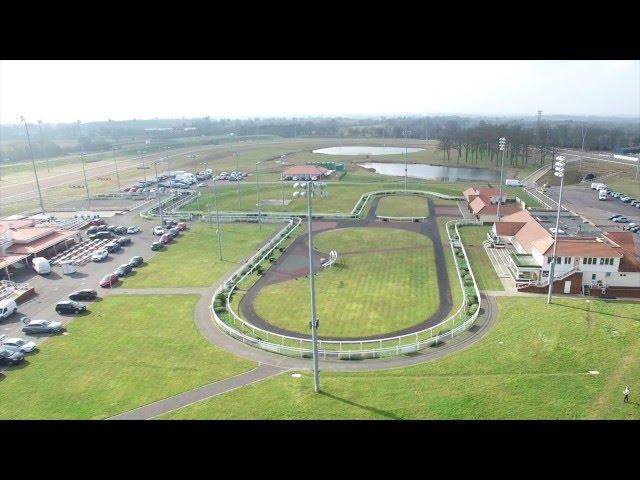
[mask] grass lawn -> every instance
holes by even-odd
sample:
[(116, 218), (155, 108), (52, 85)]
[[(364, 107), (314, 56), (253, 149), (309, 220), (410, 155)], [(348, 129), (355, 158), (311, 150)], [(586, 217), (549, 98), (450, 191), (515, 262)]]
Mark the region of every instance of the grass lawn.
[[(330, 268), (319, 273), (316, 278), (317, 313), (320, 319), (320, 334), (324, 336), (357, 336), (372, 335), (390, 332), (421, 322), (437, 310), (439, 303), (438, 288), (435, 272), (435, 262), (431, 241), (426, 237), (408, 231), (374, 228), (350, 228), (321, 233), (316, 236), (316, 247), (322, 245), (321, 251), (330, 246), (339, 252), (339, 260)], [(256, 310), (264, 319), (277, 326), (302, 333), (308, 333), (308, 279), (301, 278), (270, 285), (261, 291), (254, 304)], [(396, 248), (409, 245), (412, 250), (365, 252), (372, 246), (377, 249)], [(401, 238), (404, 243), (395, 241)]]
[(0, 375), (0, 419), (98, 419), (107, 417), (252, 369), (255, 364), (227, 353), (211, 344), (199, 334), (193, 320), (193, 309), (199, 297), (193, 295), (133, 296), (110, 295), (102, 301), (89, 304), (90, 313), (75, 319), (66, 326), (70, 335), (51, 338), (41, 346), (41, 352), (28, 356), (23, 366), (9, 369)]
[(176, 240), (167, 246), (166, 251), (161, 251), (149, 262), (132, 276), (123, 279), (123, 288), (178, 287), (208, 287), (227, 272), (236, 267), (256, 250), (283, 225), (279, 224), (263, 224), (261, 232), (256, 224), (237, 224), (221, 223), (224, 261), (219, 260), (218, 248), (215, 225), (198, 224), (188, 230)]
[(479, 289), (492, 291), (499, 290), (505, 290), (493, 267), (482, 244), (487, 237), (486, 235), (492, 226), (465, 226), (459, 227), (459, 231), (466, 249)]
[(429, 215), (427, 199), (416, 195), (391, 195), (380, 198), (376, 212), (376, 215), (395, 217), (425, 217)]
[[(324, 394), (314, 394), (312, 373), (302, 371), (302, 378), (292, 378), (290, 372), (184, 408), (171, 413), (165, 418), (286, 419), (630, 419), (640, 419), (639, 403), (622, 404), (622, 390), (629, 384), (633, 401), (640, 391), (640, 303), (592, 301), (589, 305), (582, 299), (558, 299), (549, 307), (543, 298), (500, 297), (500, 320), (491, 332), (474, 346), (447, 358), (408, 368), (366, 373), (322, 373), (321, 383)], [(589, 375), (588, 370), (597, 370), (599, 375)]]

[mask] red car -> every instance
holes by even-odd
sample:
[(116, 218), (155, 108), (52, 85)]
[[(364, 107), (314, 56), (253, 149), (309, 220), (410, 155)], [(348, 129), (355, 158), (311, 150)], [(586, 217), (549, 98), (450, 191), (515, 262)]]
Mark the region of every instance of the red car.
[(108, 274), (102, 278), (100, 282), (100, 286), (104, 288), (112, 288), (118, 283), (119, 279), (118, 275), (114, 274)]
[(98, 219), (93, 219), (90, 223), (90, 225), (95, 226), (106, 225), (106, 224), (105, 220), (101, 218), (96, 218)]
[(183, 231), (187, 230), (187, 224), (184, 222), (179, 222), (176, 226), (176, 227), (179, 231)]
[(167, 244), (171, 242), (172, 240), (172, 239), (171, 235), (165, 234), (163, 234), (160, 239), (160, 240), (163, 244)]

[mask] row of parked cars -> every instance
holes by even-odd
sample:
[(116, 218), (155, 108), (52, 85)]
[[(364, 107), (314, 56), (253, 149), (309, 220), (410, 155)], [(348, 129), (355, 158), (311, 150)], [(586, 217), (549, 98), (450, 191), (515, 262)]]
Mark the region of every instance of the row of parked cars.
[(249, 173), (243, 172), (239, 172), (233, 171), (229, 173), (223, 171), (218, 175), (215, 178), (216, 181), (220, 180), (235, 181), (240, 181), (247, 177)]

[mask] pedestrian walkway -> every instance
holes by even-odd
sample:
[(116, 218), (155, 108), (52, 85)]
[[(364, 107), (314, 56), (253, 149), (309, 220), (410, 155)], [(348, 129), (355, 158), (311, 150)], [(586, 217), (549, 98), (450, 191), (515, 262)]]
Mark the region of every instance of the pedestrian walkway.
[(491, 248), (484, 246), (485, 251), (490, 260), (491, 263), (495, 270), (498, 277), (501, 278), (512, 278), (511, 272), (508, 267), (509, 256), (505, 248)]

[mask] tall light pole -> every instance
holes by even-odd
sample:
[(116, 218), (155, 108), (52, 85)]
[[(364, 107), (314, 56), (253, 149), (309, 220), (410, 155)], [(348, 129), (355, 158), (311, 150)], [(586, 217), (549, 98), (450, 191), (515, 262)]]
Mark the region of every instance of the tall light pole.
[(142, 166), (144, 179), (145, 185), (147, 180), (146, 177), (146, 168), (145, 164), (144, 155), (145, 151), (143, 150), (141, 151), (139, 151), (142, 161)]
[(550, 268), (549, 277), (549, 284), (547, 304), (551, 303), (554, 280), (555, 266), (557, 260), (556, 256), (560, 214), (563, 189), (565, 158), (564, 156), (557, 156), (555, 160), (556, 160), (554, 167), (554, 175), (560, 178), (560, 187), (559, 198), (557, 207), (556, 226), (555, 225), (554, 239), (553, 256)]
[(503, 177), (504, 158), (506, 143), (506, 138), (502, 137), (499, 140), (499, 148), (501, 152), (501, 163), (500, 178), (499, 197), (497, 209), (497, 219), (499, 223), (501, 218), (500, 211), (502, 200)]
[(32, 161), (33, 171), (34, 169), (34, 174), (36, 182), (40, 205), (42, 214), (46, 213), (45, 212), (41, 191), (39, 183), (33, 150), (31, 145), (27, 122), (24, 116), (21, 116), (21, 121), (24, 122), (27, 139), (28, 144)]
[(170, 168), (169, 151), (170, 146), (166, 146), (165, 148), (166, 152), (165, 151), (166, 155), (165, 159), (167, 164), (167, 168), (170, 174), (171, 171)]
[(582, 171), (582, 163), (584, 152), (584, 146), (586, 134), (586, 129), (585, 131), (584, 125), (581, 125), (582, 143), (581, 150), (581, 154), (579, 164), (579, 170)]
[(219, 249), (219, 258), (222, 262), (223, 257), (222, 246), (222, 239), (220, 226), (220, 222), (219, 211), (217, 201), (217, 196), (216, 181), (214, 176), (213, 181), (214, 203), (216, 213), (217, 229), (216, 234), (217, 232), (217, 237)]
[(42, 123), (44, 123), (40, 120), (37, 120), (38, 124), (40, 137), (40, 141), (42, 153), (44, 155), (46, 163), (47, 168), (47, 172), (50, 173), (50, 169), (48, 161), (48, 156), (46, 153), (44, 145), (44, 138), (42, 128)]
[(114, 144), (112, 147), (114, 164), (115, 166), (115, 172), (116, 174), (118, 191), (122, 190), (121, 189), (121, 187), (118, 169), (116, 157), (116, 152), (117, 148)]
[[(240, 212), (240, 195), (239, 182), (236, 182), (237, 203), (238, 212), (239, 210)], [(234, 152), (233, 155), (235, 157), (236, 163), (236, 173), (238, 173), (239, 169), (239, 163), (238, 159), (237, 152)]]
[[(404, 170), (405, 172), (404, 187), (404, 191), (408, 190), (407, 189), (407, 178), (408, 174), (407, 155), (407, 148), (405, 144), (405, 150), (404, 154), (405, 162), (405, 166)], [(411, 132), (407, 130), (403, 130), (402, 135), (405, 139), (406, 141), (406, 139)]]
[(256, 203), (258, 214), (259, 231), (260, 229), (261, 231), (261, 215), (260, 206), (259, 185), (259, 178), (258, 165), (262, 162), (258, 161), (255, 165), (256, 187)]
[(85, 163), (84, 159), (85, 155), (86, 154), (82, 151), (80, 155), (81, 161), (83, 174), (85, 186), (86, 195), (88, 207), (88, 211), (91, 207), (90, 202), (90, 196), (87, 178), (86, 176)]
[(322, 196), (326, 195), (326, 184), (323, 182), (318, 182), (308, 181), (294, 184), (294, 189), (301, 189), (294, 192), (294, 197), (299, 195), (307, 197), (308, 215), (308, 245), (309, 267), (310, 291), (310, 303), (311, 317), (310, 326), (312, 334), (313, 356), (314, 386), (314, 390), (317, 394), (320, 390), (317, 337), (318, 321), (316, 313), (314, 275), (312, 241), (313, 243), (312, 200), (312, 196)]

